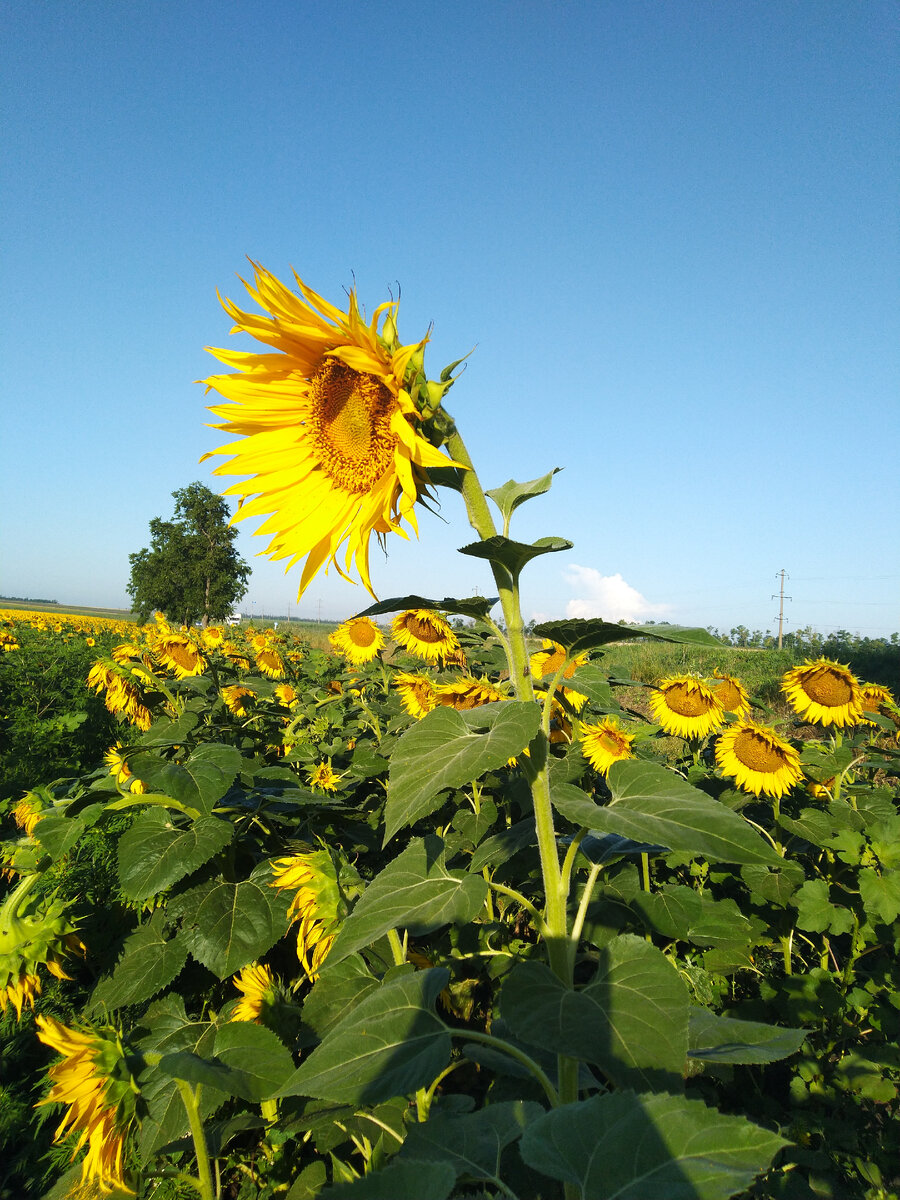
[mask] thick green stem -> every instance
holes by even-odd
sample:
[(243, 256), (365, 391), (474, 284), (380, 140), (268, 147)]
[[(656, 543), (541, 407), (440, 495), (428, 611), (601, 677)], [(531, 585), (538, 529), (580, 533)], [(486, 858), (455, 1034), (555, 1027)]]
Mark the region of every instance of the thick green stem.
[(387, 935), (395, 965), (399, 966), (406, 962), (407, 955), (405, 947), (396, 929), (389, 929)]
[[(564, 887), (555, 833), (549, 783), (549, 735), (543, 724), (530, 745), (528, 756), (521, 756), (520, 763), (531, 789), (545, 896), (545, 908), (542, 934), (545, 939), (550, 967), (566, 987), (574, 986), (567, 923), (567, 891)], [(534, 702), (535, 698), (519, 597), (518, 579), (500, 563), (491, 563), (505, 622), (509, 671), (517, 699), (522, 702)], [(495, 536), (497, 532), (487, 499), (462, 438), (454, 425), (446, 446), (454, 459), (467, 468), (462, 474), (462, 493), (471, 525), (483, 541)], [(577, 1061), (559, 1056), (559, 1099), (564, 1103), (577, 1101)]]
[(203, 1122), (200, 1116), (198, 1100), (199, 1088), (197, 1094), (186, 1081), (175, 1079), (188, 1117), (190, 1130), (194, 1145), (198, 1168), (198, 1190), (203, 1200), (216, 1200)]

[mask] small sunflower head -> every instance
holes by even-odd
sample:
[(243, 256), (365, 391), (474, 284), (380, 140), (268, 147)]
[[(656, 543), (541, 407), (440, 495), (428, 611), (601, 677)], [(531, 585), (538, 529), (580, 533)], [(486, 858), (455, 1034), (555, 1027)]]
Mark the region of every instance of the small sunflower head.
[(227, 685), (221, 689), (222, 698), (229, 711), (234, 715), (240, 717), (246, 717), (252, 715), (252, 706), (257, 694), (252, 689), (238, 685)]
[(434, 682), (429, 676), (405, 672), (397, 672), (393, 678), (393, 685), (398, 692), (404, 709), (409, 715), (420, 720), (437, 705)]
[(781, 689), (796, 714), (805, 720), (825, 726), (842, 727), (859, 723), (862, 717), (862, 709), (859, 684), (847, 666), (822, 658), (815, 660), (807, 660), (804, 664), (789, 671), (783, 677)]
[(18, 801), (12, 810), (12, 816), (17, 826), (29, 837), (33, 836), (35, 828), (41, 819), (45, 806), (37, 792), (29, 791)]
[(255, 653), (255, 660), (257, 668), (266, 676), (273, 679), (282, 679), (285, 674), (285, 663), (278, 648), (270, 644)]
[(747, 720), (739, 720), (732, 723), (718, 738), (715, 751), (716, 762), (723, 775), (734, 780), (741, 789), (757, 796), (764, 794), (775, 799), (785, 795), (802, 777), (799, 754), (791, 745), (782, 739), (769, 727)]
[(740, 718), (749, 713), (751, 708), (749, 696), (742, 684), (737, 678), (714, 669), (712, 679), (706, 680), (725, 712), (729, 712)]
[(274, 694), (279, 704), (287, 709), (292, 710), (298, 707), (299, 703), (299, 697), (296, 691), (292, 685), (286, 683), (275, 686)]
[(169, 631), (154, 637), (152, 644), (153, 653), (159, 663), (174, 674), (179, 679), (200, 675), (205, 669), (207, 664), (199, 646), (190, 634), (173, 631)]
[[(896, 702), (891, 692), (888, 688), (875, 684), (862, 684), (860, 688), (859, 696), (861, 709), (865, 712), (876, 713), (883, 717), (892, 718), (898, 712)], [(860, 723), (878, 728), (877, 723), (864, 717)]]
[(597, 772), (603, 776), (607, 775), (613, 763), (634, 757), (631, 747), (635, 737), (619, 726), (617, 719), (612, 715), (595, 724), (582, 724), (580, 738), (585, 756)]
[(399, 613), (394, 619), (391, 626), (392, 637), (399, 645), (414, 655), (428, 662), (436, 664), (459, 650), (459, 642), (449, 623), (435, 611), (428, 609), (412, 609)]
[(144, 794), (146, 790), (146, 785), (134, 776), (128, 764), (126, 755), (122, 753), (123, 748), (120, 743), (116, 742), (115, 746), (110, 748), (104, 758), (119, 787), (129, 791), (134, 794)]
[(434, 690), (436, 705), (453, 708), (459, 711), (465, 711), (505, 699), (504, 693), (484, 678), (479, 680), (470, 675), (449, 683), (436, 686)]
[(374, 660), (386, 644), (384, 634), (370, 618), (363, 616), (351, 618), (340, 625), (329, 636), (329, 643), (353, 666), (359, 666)]
[(688, 674), (680, 674), (661, 679), (651, 694), (650, 706), (655, 720), (667, 734), (687, 738), (702, 738), (719, 729), (724, 723), (724, 709), (713, 690), (699, 678)]
[(311, 787), (318, 790), (333, 792), (337, 791), (341, 776), (333, 770), (330, 760), (326, 760), (308, 771), (308, 776)]
[[(542, 679), (555, 676), (566, 660), (567, 652), (562, 645), (551, 639), (542, 639), (542, 649), (530, 655), (530, 667), (532, 676), (536, 679)], [(571, 678), (577, 669), (587, 661), (587, 654), (581, 654), (573, 658), (563, 673), (563, 679)]]

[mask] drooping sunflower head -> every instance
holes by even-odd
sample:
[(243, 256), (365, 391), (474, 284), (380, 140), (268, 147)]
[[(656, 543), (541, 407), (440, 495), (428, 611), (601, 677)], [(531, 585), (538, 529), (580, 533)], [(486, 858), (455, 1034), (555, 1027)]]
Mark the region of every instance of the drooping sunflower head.
[(104, 756), (104, 760), (110, 768), (110, 773), (114, 776), (119, 787), (123, 787), (135, 794), (144, 794), (146, 790), (146, 785), (134, 776), (128, 764), (126, 756), (122, 752), (123, 748), (118, 741)]
[(42, 812), (45, 807), (38, 794), (32, 791), (27, 793), (17, 802), (12, 811), (13, 818), (17, 826), (29, 837), (33, 836), (35, 828), (41, 819)]
[(862, 717), (862, 709), (859, 684), (848, 667), (824, 658), (809, 660), (783, 675), (781, 689), (796, 714), (808, 721), (826, 726), (833, 725), (841, 727), (858, 723)]
[(348, 901), (361, 894), (364, 886), (360, 877), (350, 862), (341, 854), (333, 855), (327, 848), (283, 857), (272, 861), (273, 887), (294, 890), (295, 894), (288, 912), (289, 920), (298, 923), (297, 946), (298, 958), (310, 981), (314, 981), (339, 929), (349, 910)]
[(239, 717), (246, 717), (252, 714), (252, 705), (256, 698), (256, 693), (252, 689), (236, 685), (227, 685), (221, 689), (222, 698), (226, 706), (231, 713)]
[(275, 686), (274, 694), (279, 704), (291, 710), (295, 709), (299, 704), (299, 697), (295, 689), (292, 685), (286, 683)]
[[(541, 679), (555, 675), (563, 665), (567, 657), (565, 649), (562, 645), (551, 639), (542, 639), (542, 649), (532, 654), (530, 658), (531, 675), (536, 679)], [(563, 673), (563, 678), (571, 678), (577, 668), (587, 662), (587, 654), (582, 654), (574, 657)]]
[(716, 761), (723, 775), (733, 779), (741, 789), (757, 796), (764, 794), (773, 798), (779, 798), (788, 792), (802, 777), (799, 754), (791, 745), (782, 739), (769, 727), (747, 720), (740, 720), (731, 724), (718, 738), (715, 750)]
[(471, 676), (466, 676), (452, 682), (435, 686), (434, 694), (436, 705), (453, 708), (459, 711), (466, 711), (505, 699), (505, 694), (484, 678), (478, 679)]
[(329, 642), (352, 666), (362, 665), (375, 659), (385, 644), (384, 634), (370, 618), (363, 616), (351, 618), (341, 624), (329, 636)]
[(258, 651), (255, 656), (256, 665), (261, 672), (270, 678), (276, 679), (285, 677), (285, 664), (280, 652), (275, 646), (269, 645)]
[(582, 724), (580, 738), (585, 756), (598, 773), (605, 776), (614, 762), (634, 757), (631, 747), (635, 737), (620, 727), (616, 718), (610, 715), (596, 724)]
[(435, 684), (429, 676), (405, 672), (399, 672), (393, 676), (393, 684), (399, 694), (404, 710), (411, 716), (417, 719), (422, 718), (436, 706), (437, 702), (435, 695)]
[(41, 1105), (63, 1103), (69, 1107), (55, 1133), (54, 1140), (59, 1143), (71, 1134), (79, 1135), (72, 1156), (87, 1142), (87, 1153), (82, 1164), (82, 1182), (107, 1193), (119, 1189), (130, 1191), (124, 1176), (124, 1144), (135, 1117), (135, 1104), (138, 1087), (132, 1072), (131, 1061), (120, 1035), (113, 1029), (93, 1029), (84, 1031), (70, 1028), (49, 1017), (39, 1014), (36, 1018), (38, 1038), (64, 1057), (48, 1071), (53, 1086)]
[(736, 717), (742, 717), (749, 713), (751, 707), (748, 693), (741, 682), (733, 676), (721, 672), (715, 667), (713, 673), (714, 678), (706, 681), (709, 685), (725, 711), (733, 713)]
[[(241, 437), (214, 452), (235, 456), (214, 473), (251, 476), (226, 491), (242, 498), (235, 518), (269, 515), (258, 532), (273, 536), (266, 552), (275, 560), (289, 558), (288, 567), (306, 558), (299, 589), (301, 595), (319, 569), (332, 563), (345, 579), (353, 561), (365, 587), (372, 592), (368, 563), (370, 535), (396, 532), (406, 536), (401, 520), (418, 529), (413, 508), (428, 487), (428, 468), (455, 465), (419, 433), (420, 416), (406, 386), (407, 370), (426, 342), (400, 346), (395, 337), (397, 304), (379, 305), (370, 323), (364, 321), (353, 290), (345, 312), (328, 303), (295, 275), (299, 295), (255, 263), (255, 285), (244, 284), (263, 314), (248, 313), (227, 300), (222, 303), (235, 322), (233, 332), (246, 332), (272, 349), (268, 352), (210, 351), (236, 373), (210, 376), (205, 382), (231, 403), (210, 408), (224, 422), (216, 428)], [(343, 568), (337, 553), (346, 544)]]
[(242, 993), (242, 997), (236, 1004), (230, 1016), (230, 1022), (247, 1022), (264, 1023), (267, 1013), (283, 1000), (283, 990), (268, 966), (264, 964), (252, 963), (243, 968), (233, 979), (234, 986)]
[(437, 613), (429, 609), (412, 609), (399, 613), (394, 619), (391, 626), (392, 637), (398, 644), (417, 657), (435, 664), (459, 650), (459, 642), (453, 630), (447, 621)]
[[(897, 711), (897, 704), (890, 690), (880, 685), (868, 683), (860, 686), (859, 697), (861, 707), (864, 712), (877, 713), (882, 716), (889, 717)], [(879, 728), (876, 722), (863, 718), (861, 723)]]
[(701, 738), (720, 728), (724, 722), (724, 709), (717, 696), (707, 684), (693, 675), (681, 674), (661, 679), (651, 693), (650, 706), (655, 720), (667, 734), (688, 738)]
[(134, 725), (146, 732), (152, 724), (152, 715), (148, 705), (148, 699), (145, 689), (137, 680), (149, 687), (151, 676), (141, 668), (131, 667), (107, 658), (94, 663), (87, 677), (87, 682), (98, 694), (105, 691), (104, 702), (108, 711), (115, 714), (122, 714)]
[(173, 631), (169, 631), (154, 638), (152, 642), (152, 649), (155, 656), (162, 665), (173, 672), (177, 679), (181, 679), (202, 674), (207, 664), (199, 647), (191, 635)]

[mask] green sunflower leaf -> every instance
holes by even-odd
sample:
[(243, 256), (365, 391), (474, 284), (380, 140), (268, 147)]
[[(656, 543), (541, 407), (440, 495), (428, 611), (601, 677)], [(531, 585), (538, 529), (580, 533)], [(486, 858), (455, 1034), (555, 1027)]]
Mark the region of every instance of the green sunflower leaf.
[(784, 1139), (740, 1117), (721, 1114), (701, 1101), (665, 1094), (639, 1096), (629, 1091), (619, 1091), (557, 1108), (527, 1126), (519, 1145), (526, 1164), (550, 1177), (577, 1185), (584, 1200), (645, 1200), (649, 1197), (689, 1197), (693, 1200), (724, 1200), (746, 1189), (771, 1162), (775, 1154), (788, 1143)]
[(187, 826), (176, 824), (172, 813), (162, 808), (151, 808), (142, 812), (120, 840), (118, 850), (119, 877), (123, 892), (131, 900), (143, 900), (162, 892), (174, 883), (190, 874), (231, 842), (234, 830), (230, 823), (213, 817), (203, 817)]
[(705, 629), (685, 627), (674, 625), (653, 625), (645, 626), (613, 623), (598, 619), (570, 619), (543, 623), (534, 627), (534, 635), (552, 639), (557, 642), (573, 655), (601, 647), (610, 643), (647, 637), (656, 640), (696, 645), (721, 647), (722, 643)]
[(528, 1043), (597, 1064), (619, 1086), (641, 1086), (657, 1090), (680, 1091), (688, 1044), (689, 994), (679, 974), (662, 953), (646, 941), (633, 935), (620, 935), (600, 951), (600, 965), (591, 983), (576, 991), (566, 987), (545, 965), (529, 961), (514, 967), (505, 980), (501, 995), (501, 1013), (515, 1036)]
[(573, 548), (573, 543), (564, 538), (554, 537), (543, 537), (532, 543), (521, 543), (496, 534), (487, 539), (469, 544), (459, 549), (459, 553), (501, 564), (516, 578), (525, 565), (533, 558), (544, 554), (564, 551)]
[(336, 1184), (314, 1194), (322, 1200), (421, 1200), (426, 1197), (430, 1200), (447, 1200), (455, 1184), (456, 1173), (448, 1163), (417, 1160), (404, 1161), (395, 1159), (385, 1168), (352, 1181)]
[(95, 1011), (104, 1009), (110, 1011), (149, 1000), (175, 979), (186, 961), (188, 950), (180, 936), (167, 938), (164, 933), (165, 916), (158, 910), (147, 924), (140, 927), (125, 940), (121, 954), (111, 975), (101, 980), (91, 996), (90, 1007)]
[(432, 1117), (424, 1124), (411, 1125), (399, 1154), (400, 1161), (408, 1158), (421, 1161), (450, 1163), (457, 1175), (470, 1180), (497, 1180), (500, 1175), (501, 1157), (505, 1148), (520, 1138), (527, 1125), (545, 1112), (544, 1108), (537, 1103), (525, 1101), (501, 1101), (466, 1115), (440, 1114)]
[(545, 493), (550, 489), (555, 474), (559, 472), (562, 468), (557, 467), (539, 478), (523, 483), (519, 483), (511, 479), (498, 488), (487, 490), (485, 494), (493, 500), (507, 525), (513, 511), (520, 505), (530, 499)]
[(392, 756), (386, 805), (384, 844), (399, 830), (434, 811), (440, 803), (440, 793), (448, 789), (461, 787), (478, 779), (487, 771), (504, 766), (508, 759), (520, 753), (534, 737), (540, 724), (540, 709), (537, 704), (505, 700), (462, 713), (442, 706), (429, 713), (398, 740)]
[(186, 807), (210, 816), (216, 802), (222, 798), (245, 763), (241, 753), (236, 747), (222, 743), (206, 743), (196, 748), (183, 764), (175, 764), (148, 753), (129, 757), (129, 765), (134, 775), (151, 789), (171, 797)]
[(168, 907), (169, 914), (182, 919), (183, 938), (193, 956), (222, 980), (263, 955), (287, 930), (287, 900), (269, 886), (270, 870), (267, 862), (256, 869), (249, 879), (234, 884), (223, 880), (206, 882), (172, 899)]
[(294, 1060), (281, 1041), (271, 1030), (251, 1022), (232, 1022), (221, 1026), (216, 1033), (211, 1057), (203, 1057), (193, 1051), (182, 1050), (164, 1056), (158, 1066), (161, 1071), (175, 1078), (217, 1089), (221, 1092), (255, 1103), (272, 1097), (294, 1071)]
[(757, 1064), (778, 1061), (796, 1052), (807, 1036), (807, 1030), (779, 1027), (757, 1022), (747, 1021), (717, 1015), (704, 1008), (692, 1007), (690, 1011), (688, 1056), (699, 1060), (723, 1063)]
[(328, 963), (335, 963), (357, 950), (374, 942), (389, 930), (403, 928), (416, 936), (426, 934), (446, 924), (464, 924), (473, 919), (483, 906), (487, 891), (487, 883), (480, 875), (448, 870), (445, 864), (443, 840), (433, 835), (423, 839), (416, 839), (370, 883), (342, 927), (329, 953)]
[(379, 615), (416, 608), (435, 610), (446, 613), (474, 618), (484, 617), (498, 601), (500, 597), (487, 597), (477, 596), (467, 599), (445, 598), (441, 600), (434, 600), (415, 595), (409, 595), (402, 597), (394, 597), (371, 606), (357, 615), (373, 617)]
[(449, 980), (449, 972), (441, 967), (401, 974), (370, 993), (330, 1031), (280, 1090), (280, 1096), (304, 1096), (354, 1104), (376, 1104), (397, 1096), (407, 1095), (431, 1083), (450, 1060), (451, 1039), (449, 1030), (433, 1011), (434, 1002)]
[(551, 787), (551, 800), (555, 808), (575, 824), (593, 831), (616, 833), (636, 841), (655, 843), (675, 850), (703, 856), (715, 862), (745, 863), (778, 866), (783, 861), (775, 850), (739, 815), (687, 783), (671, 771), (657, 764), (635, 760), (624, 760), (613, 764), (607, 777), (612, 799), (607, 805), (598, 805), (584, 792), (572, 785), (562, 784)]

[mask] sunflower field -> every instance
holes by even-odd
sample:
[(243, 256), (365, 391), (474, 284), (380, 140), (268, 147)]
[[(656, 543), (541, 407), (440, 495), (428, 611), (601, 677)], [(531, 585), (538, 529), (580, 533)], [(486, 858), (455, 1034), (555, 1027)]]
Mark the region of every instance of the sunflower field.
[[(322, 1200), (720, 1200), (728, 1197), (887, 1200), (900, 1190), (897, 1160), (900, 892), (900, 713), (893, 693), (823, 656), (802, 660), (776, 680), (778, 701), (763, 699), (720, 663), (642, 683), (613, 668), (622, 645), (652, 641), (715, 653), (725, 648), (705, 630), (584, 620), (549, 621), (524, 638), (519, 578), (533, 557), (569, 548), (562, 537), (521, 544), (509, 536), (515, 509), (551, 488), (553, 474), (484, 491), (444, 401), (458, 363), (427, 380), (421, 344), (400, 345), (391, 303), (366, 324), (352, 296), (344, 313), (298, 282), (299, 295), (258, 267), (251, 294), (269, 318), (226, 305), (237, 326), (269, 346), (264, 354), (215, 351), (237, 372), (208, 381), (232, 403), (212, 409), (223, 421), (244, 515), (265, 516), (272, 557), (305, 562), (300, 589), (328, 565), (369, 585), (368, 540), (415, 525), (414, 507), (443, 485), (461, 491), (476, 538), (462, 552), (485, 561), (497, 595), (464, 599), (407, 595), (376, 602), (334, 630), (328, 652), (274, 629), (175, 629), (161, 617), (94, 646), (81, 689), (116, 725), (102, 755), (11, 798), (1, 853), (7, 893), (0, 909), (0, 985), (5, 1069), (0, 1114), (8, 1150), (2, 1195)], [(2, 625), (8, 657), (22, 650), (12, 618)]]

